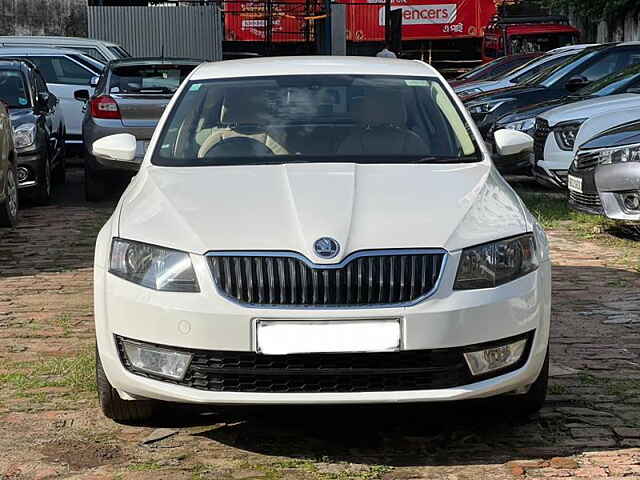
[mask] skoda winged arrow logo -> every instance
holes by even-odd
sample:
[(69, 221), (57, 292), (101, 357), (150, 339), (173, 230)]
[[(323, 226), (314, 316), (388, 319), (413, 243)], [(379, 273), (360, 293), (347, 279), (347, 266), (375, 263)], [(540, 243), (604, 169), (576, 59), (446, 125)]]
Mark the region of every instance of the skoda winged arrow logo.
[(333, 258), (337, 256), (340, 250), (340, 246), (338, 242), (334, 239), (329, 237), (322, 237), (314, 242), (314, 249), (316, 254), (320, 257), (324, 259), (329, 259)]

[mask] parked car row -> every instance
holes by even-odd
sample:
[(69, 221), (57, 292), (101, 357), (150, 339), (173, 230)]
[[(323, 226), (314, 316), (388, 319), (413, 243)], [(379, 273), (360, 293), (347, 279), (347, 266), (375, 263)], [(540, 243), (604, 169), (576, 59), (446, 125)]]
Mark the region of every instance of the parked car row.
[[(636, 172), (640, 156), (633, 141), (640, 142), (633, 134), (640, 117), (640, 42), (628, 42), (599, 45), (580, 45), (558, 52), (550, 52), (502, 74), (490, 81), (472, 82), (464, 81), (453, 86), (474, 119), (492, 154), (494, 162), (502, 173), (530, 173), (539, 183), (555, 188), (569, 189), (569, 202), (572, 208), (625, 221), (640, 221), (640, 180)], [(506, 129), (516, 130), (530, 135), (534, 140), (533, 152), (502, 156), (495, 148), (495, 132)], [(536, 74), (522, 82), (512, 81), (541, 65)], [(621, 149), (620, 158), (606, 156)]]

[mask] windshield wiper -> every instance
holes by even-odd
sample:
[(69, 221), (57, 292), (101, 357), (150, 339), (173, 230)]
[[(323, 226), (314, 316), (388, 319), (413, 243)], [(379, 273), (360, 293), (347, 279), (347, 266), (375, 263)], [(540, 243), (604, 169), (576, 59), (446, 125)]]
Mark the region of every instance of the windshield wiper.
[(479, 162), (480, 160), (477, 155), (471, 155), (469, 156), (450, 157), (434, 156), (426, 156), (412, 162), (410, 163), (431, 164), (443, 164), (466, 163), (470, 163)]

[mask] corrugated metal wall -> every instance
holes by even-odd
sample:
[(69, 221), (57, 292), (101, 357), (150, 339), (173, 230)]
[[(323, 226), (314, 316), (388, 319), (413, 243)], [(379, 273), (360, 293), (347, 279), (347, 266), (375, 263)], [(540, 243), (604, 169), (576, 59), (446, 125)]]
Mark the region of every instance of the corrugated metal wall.
[(96, 7), (90, 6), (88, 10), (89, 37), (111, 41), (120, 44), (134, 56), (160, 56), (164, 49), (164, 56), (188, 57), (214, 61), (222, 59), (222, 26), (219, 8), (214, 6), (152, 7)]

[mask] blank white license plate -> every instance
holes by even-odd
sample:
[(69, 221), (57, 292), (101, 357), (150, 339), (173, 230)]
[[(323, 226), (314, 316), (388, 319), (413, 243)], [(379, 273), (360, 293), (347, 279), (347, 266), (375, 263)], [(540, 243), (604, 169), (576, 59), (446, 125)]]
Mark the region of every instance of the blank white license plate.
[(265, 354), (280, 355), (300, 353), (372, 352), (385, 352), (400, 350), (401, 332), (400, 319), (385, 319), (383, 320), (334, 321), (296, 321), (256, 320), (256, 334), (257, 352)]
[(582, 186), (582, 178), (577, 177), (570, 175), (568, 177), (568, 189), (578, 193), (583, 193)]

